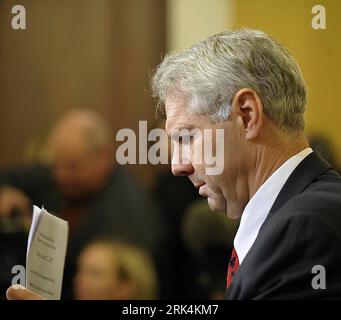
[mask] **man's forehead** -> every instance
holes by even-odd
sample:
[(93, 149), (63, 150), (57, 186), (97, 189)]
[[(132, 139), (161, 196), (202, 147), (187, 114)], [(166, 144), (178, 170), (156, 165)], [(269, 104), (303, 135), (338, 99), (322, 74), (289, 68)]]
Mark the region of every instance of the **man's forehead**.
[(167, 99), (165, 104), (166, 118), (165, 128), (166, 130), (168, 135), (170, 135), (170, 131), (173, 129), (187, 128), (193, 126), (193, 115), (190, 115), (186, 109), (186, 105), (185, 101), (182, 101), (178, 99), (174, 100), (175, 99)]
[(167, 119), (176, 116), (181, 116), (181, 115), (186, 113), (186, 110), (189, 102), (187, 97), (185, 95), (177, 93), (177, 94), (168, 95), (165, 102), (165, 110)]

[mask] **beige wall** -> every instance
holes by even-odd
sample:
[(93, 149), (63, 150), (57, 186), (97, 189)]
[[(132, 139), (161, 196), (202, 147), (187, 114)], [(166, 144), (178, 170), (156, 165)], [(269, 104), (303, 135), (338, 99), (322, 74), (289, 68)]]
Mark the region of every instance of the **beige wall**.
[(1, 166), (14, 165), (21, 162), (24, 149), (28, 142), (42, 131), (44, 132), (61, 112), (72, 107), (79, 107), (90, 108), (101, 111), (112, 105), (113, 99), (111, 87), (114, 80), (114, 75), (111, 71), (114, 66), (110, 56), (112, 51), (112, 45), (108, 40), (110, 36), (111, 22), (109, 13), (112, 8), (109, 0), (101, 1), (99, 5), (93, 5), (92, 1), (73, 1), (63, 0), (55, 1), (43, 0), (25, 2), (27, 18), (27, 30), (18, 31), (11, 29), (11, 8), (18, 1), (3, 1), (0, 5), (0, 18), (2, 22), (0, 32), (1, 41), (0, 78), (0, 87), (1, 103), (0, 116), (4, 122), (0, 129), (0, 142), (2, 153), (0, 160)]
[[(337, 97), (341, 86), (341, 44), (340, 40), (341, 30), (341, 0), (322, 0), (318, 1), (308, 0), (291, 0), (283, 1), (261, 0), (239, 0), (237, 10), (237, 27), (244, 26), (260, 29), (268, 33), (288, 47), (298, 61), (306, 81), (308, 89), (308, 101), (306, 118), (308, 133), (316, 132), (324, 135), (330, 139), (337, 153), (338, 163), (341, 163), (341, 141), (340, 132), (341, 108)], [(326, 10), (326, 30), (314, 30), (311, 26), (312, 15), (311, 10), (315, 4), (324, 5)]]
[(235, 6), (236, 0), (167, 0), (167, 47), (170, 51), (183, 49), (189, 47), (195, 42), (204, 38), (210, 35), (232, 27), (235, 23)]

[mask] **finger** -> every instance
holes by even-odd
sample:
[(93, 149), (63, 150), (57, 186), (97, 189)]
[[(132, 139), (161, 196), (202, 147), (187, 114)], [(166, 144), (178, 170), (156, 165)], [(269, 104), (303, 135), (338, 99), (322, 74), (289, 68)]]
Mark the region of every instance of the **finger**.
[(10, 287), (9, 287), (6, 293), (7, 299), (10, 300), (43, 300), (43, 298), (22, 286), (18, 285), (14, 285)]

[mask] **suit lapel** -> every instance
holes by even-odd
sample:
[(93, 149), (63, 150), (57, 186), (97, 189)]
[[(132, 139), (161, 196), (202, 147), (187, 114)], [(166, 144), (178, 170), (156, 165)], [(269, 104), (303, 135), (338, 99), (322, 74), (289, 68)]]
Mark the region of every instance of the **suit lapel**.
[(264, 223), (265, 224), (271, 217), (276, 212), (290, 199), (294, 196), (302, 192), (305, 188), (311, 184), (314, 179), (323, 173), (332, 168), (330, 164), (323, 159), (318, 153), (312, 152), (297, 166), (284, 185), (278, 196), (275, 201)]
[[(316, 152), (312, 152), (297, 166), (284, 185), (278, 196), (275, 201), (268, 215), (259, 232), (260, 233), (264, 227), (275, 213), (289, 200), (293, 197), (301, 192), (318, 176), (327, 171), (331, 169), (331, 165), (327, 162)], [(232, 299), (239, 296), (239, 286), (235, 283), (232, 282), (228, 290), (226, 290), (224, 298), (227, 299)], [(249, 253), (248, 252), (235, 277), (236, 282), (242, 280), (238, 275), (239, 271), (244, 267), (248, 257)], [(252, 246), (249, 251), (250, 252), (253, 246)], [(258, 237), (257, 237), (255, 241), (256, 242)]]

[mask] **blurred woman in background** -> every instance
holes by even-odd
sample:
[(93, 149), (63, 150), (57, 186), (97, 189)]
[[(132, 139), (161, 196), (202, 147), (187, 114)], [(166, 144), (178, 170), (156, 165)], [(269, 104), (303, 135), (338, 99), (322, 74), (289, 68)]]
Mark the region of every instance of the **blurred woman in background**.
[(114, 300), (153, 299), (157, 299), (157, 279), (152, 260), (146, 252), (139, 248), (129, 244), (108, 240), (97, 240), (92, 242), (83, 249), (78, 259), (78, 270), (74, 279), (74, 295), (76, 299), (83, 300)]

